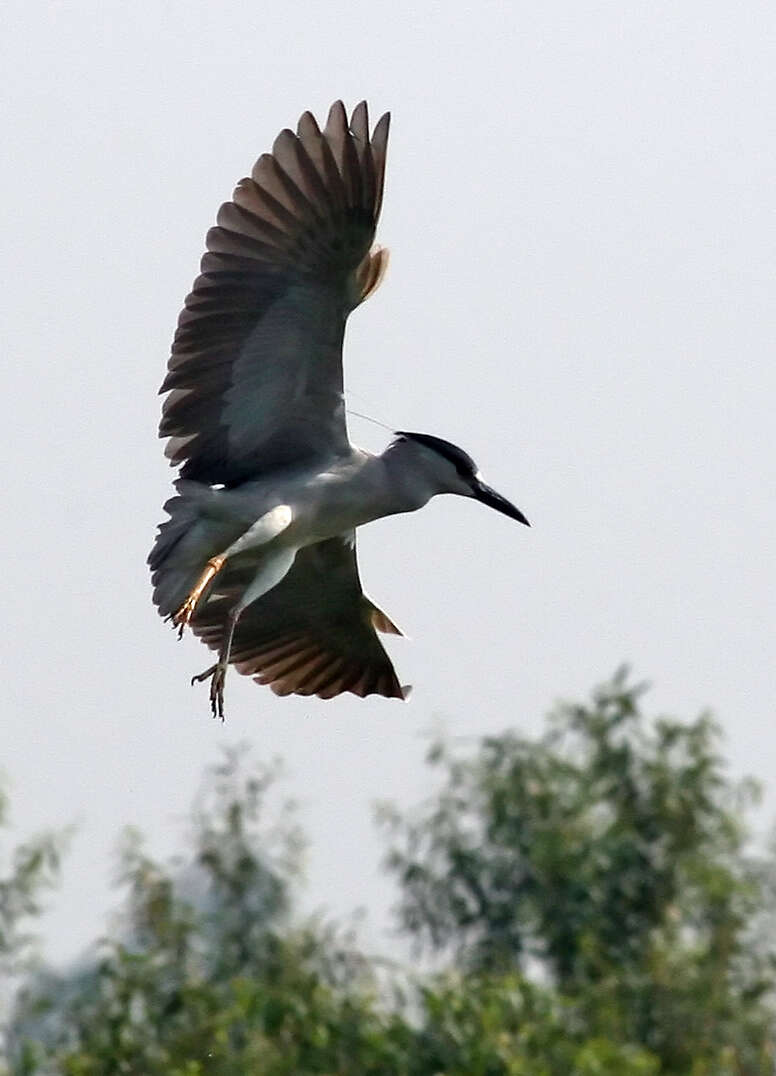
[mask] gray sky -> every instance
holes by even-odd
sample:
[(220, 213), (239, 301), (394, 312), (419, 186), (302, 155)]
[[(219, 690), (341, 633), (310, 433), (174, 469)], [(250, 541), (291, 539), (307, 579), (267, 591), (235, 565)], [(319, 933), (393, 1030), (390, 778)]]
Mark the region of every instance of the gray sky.
[[(22, 3), (9, 0), (0, 47), (4, 84), (2, 192), (6, 262), (2, 292), (5, 510), (1, 536), (4, 625), (3, 751), (18, 834), (75, 819), (82, 821), (49, 922), (54, 955), (70, 956), (103, 928), (115, 835), (130, 820), (148, 832), (158, 855), (175, 849), (194, 788), (221, 744), (250, 740), (258, 757), (284, 756), (311, 840), (307, 904), (342, 912), (366, 903), (378, 945), (393, 891), (382, 876), (370, 805), (378, 797), (413, 803), (427, 790), (423, 731), (442, 721), (451, 733), (478, 736), (513, 724), (533, 733), (556, 697), (579, 697), (626, 659), (655, 684), (650, 705), (689, 717), (711, 704), (726, 729), (732, 766), (771, 783), (776, 759), (773, 670), (776, 663), (774, 360), (776, 9), (768, 3), (391, 3)], [(156, 434), (160, 383), (177, 314), (197, 270), (206, 230), (236, 181), (306, 107), (321, 116), (337, 96), (394, 112), (381, 239), (393, 256), (381, 290), (350, 320), (345, 371), (352, 405), (396, 427), (436, 432), (470, 450), (489, 481), (527, 512), (532, 531), (460, 498), (439, 498), (420, 513), (375, 523), (360, 534), (365, 587), (412, 636), (391, 646), (402, 681), (416, 685), (408, 706), (375, 700), (281, 700), (234, 675), (228, 677), (226, 726), (210, 720), (205, 687), (188, 684), (209, 658), (193, 639), (179, 644), (151, 607), (145, 559), (171, 481)], [(379, 431), (354, 418), (352, 437), (372, 450), (385, 444)]]

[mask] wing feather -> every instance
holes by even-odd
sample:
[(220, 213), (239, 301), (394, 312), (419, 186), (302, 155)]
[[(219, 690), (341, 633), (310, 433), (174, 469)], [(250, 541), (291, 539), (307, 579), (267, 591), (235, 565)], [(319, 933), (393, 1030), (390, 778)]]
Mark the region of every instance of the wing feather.
[(320, 176), (297, 135), (285, 128), (278, 136), (273, 145), (273, 156), (281, 172), (305, 200), (316, 222), (326, 222), (327, 190)]
[(224, 204), (207, 236), (201, 271), (181, 313), (161, 393), (167, 393), (159, 435), (172, 438), (166, 452), (185, 478), (231, 486), (282, 467), (346, 453), (348, 446), (342, 390), (342, 341), (347, 315), (375, 285), (385, 260), (369, 257), (382, 196), (389, 115), (379, 120), (370, 139), (366, 103), (356, 106), (349, 125), (342, 102), (334, 103), (323, 131), (309, 112), (301, 116), (296, 134), (286, 128), (276, 138), (272, 153), (260, 156), (249, 176), (239, 181), (231, 201)]
[[(355, 548), (337, 537), (300, 550), (293, 565), (282, 582), (243, 611), (234, 635), (231, 659), (237, 670), (282, 695), (296, 694), (327, 699), (348, 691), (362, 697), (371, 694), (400, 699), (405, 697), (390, 660), (377, 635), (377, 628), (396, 631), (392, 621), (363, 594), (358, 572)], [(227, 565), (219, 579), (219, 594), (210, 599), (194, 620), (193, 630), (210, 648), (218, 651), (226, 628), (228, 614), (236, 594), (242, 592), (255, 568), (247, 561)]]

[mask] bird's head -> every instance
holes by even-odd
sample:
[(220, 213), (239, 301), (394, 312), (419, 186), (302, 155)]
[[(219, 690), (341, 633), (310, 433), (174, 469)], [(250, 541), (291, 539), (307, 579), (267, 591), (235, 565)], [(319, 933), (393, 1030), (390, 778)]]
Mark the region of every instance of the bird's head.
[(447, 441), (432, 435), (414, 432), (398, 431), (391, 448), (407, 454), (412, 461), (413, 470), (421, 471), (424, 477), (433, 487), (433, 493), (449, 493), (471, 497), (521, 523), (530, 526), (528, 520), (519, 509), (483, 481), (482, 476), (473, 459), (462, 449)]

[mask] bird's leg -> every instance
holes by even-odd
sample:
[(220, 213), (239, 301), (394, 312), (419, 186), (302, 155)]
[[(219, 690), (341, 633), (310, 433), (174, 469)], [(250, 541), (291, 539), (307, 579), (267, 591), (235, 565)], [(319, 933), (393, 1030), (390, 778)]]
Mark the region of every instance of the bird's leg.
[(230, 612), (227, 623), (227, 629), (219, 651), (218, 662), (199, 674), (192, 677), (191, 683), (200, 682), (211, 679), (209, 696), (212, 714), (224, 722), (224, 693), (225, 679), (229, 663), (234, 632), (242, 610), (242, 606), (237, 606)]
[(262, 516), (242, 533), (224, 552), (209, 559), (197, 582), (184, 602), (171, 618), (174, 624), (179, 630), (180, 639), (186, 627), (190, 623), (201, 597), (213, 578), (223, 567), (229, 557), (255, 547), (267, 544), (287, 527), (292, 519), (292, 510), (287, 504), (280, 504)]
[[(224, 687), (235, 631), (243, 610), (278, 584), (282, 580), (293, 564), (297, 550), (296, 546), (281, 547), (267, 551), (257, 565), (256, 573), (232, 607), (225, 620), (221, 644), (217, 663), (192, 678), (192, 684), (210, 679), (210, 699), (212, 715), (224, 721)], [(266, 544), (272, 536), (266, 537), (267, 531), (279, 520), (283, 525), (275, 530), (285, 529), (290, 518), (290, 510), (284, 504), (261, 519), (240, 539), (227, 549), (223, 555), (208, 562), (214, 567), (212, 573), (204, 572), (189, 598), (194, 597), (194, 605), (212, 577), (218, 572), (228, 557), (256, 544)], [(256, 542), (255, 536), (262, 533), (262, 527), (265, 538), (263, 542)], [(222, 563), (213, 565), (213, 561)]]
[(185, 629), (189, 624), (201, 597), (210, 582), (221, 569), (226, 561), (226, 555), (218, 555), (209, 559), (196, 584), (180, 607), (171, 618), (174, 624), (178, 629), (178, 637), (182, 638)]

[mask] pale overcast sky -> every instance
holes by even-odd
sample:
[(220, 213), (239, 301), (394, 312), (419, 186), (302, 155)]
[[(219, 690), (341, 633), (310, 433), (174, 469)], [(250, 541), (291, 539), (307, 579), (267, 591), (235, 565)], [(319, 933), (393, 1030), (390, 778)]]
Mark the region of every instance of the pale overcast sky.
[[(414, 803), (428, 787), (423, 732), (440, 721), (452, 734), (478, 736), (512, 725), (534, 733), (555, 698), (581, 696), (625, 659), (655, 685), (649, 705), (688, 717), (711, 705), (724, 726), (732, 766), (772, 784), (776, 757), (773, 678), (776, 659), (774, 364), (776, 9), (771, 2), (381, 2), (9, 2), (2, 35), (4, 244), (2, 393), (5, 432), (2, 544), (4, 627), (3, 750), (18, 835), (73, 820), (81, 822), (48, 923), (55, 956), (68, 957), (103, 929), (115, 839), (123, 823), (137, 823), (160, 856), (176, 849), (190, 796), (221, 745), (249, 740), (259, 758), (284, 757), (312, 844), (306, 902), (342, 914), (364, 903), (379, 946), (393, 890), (383, 877), (370, 804), (379, 797)], [(460, 497), (439, 498), (422, 512), (373, 524), (359, 539), (364, 585), (412, 637), (391, 644), (401, 680), (416, 686), (410, 702), (281, 699), (231, 674), (224, 727), (209, 717), (206, 687), (188, 685), (208, 656), (194, 639), (179, 643), (152, 609), (145, 559), (172, 478), (156, 436), (162, 378), (172, 332), (218, 206), (278, 133), (308, 107), (321, 117), (336, 97), (394, 113), (380, 241), (393, 251), (386, 283), (350, 321), (345, 374), (353, 406), (397, 427), (434, 432), (467, 448), (492, 484), (527, 512), (531, 531)], [(354, 418), (353, 439), (376, 451), (385, 443), (380, 431)]]

